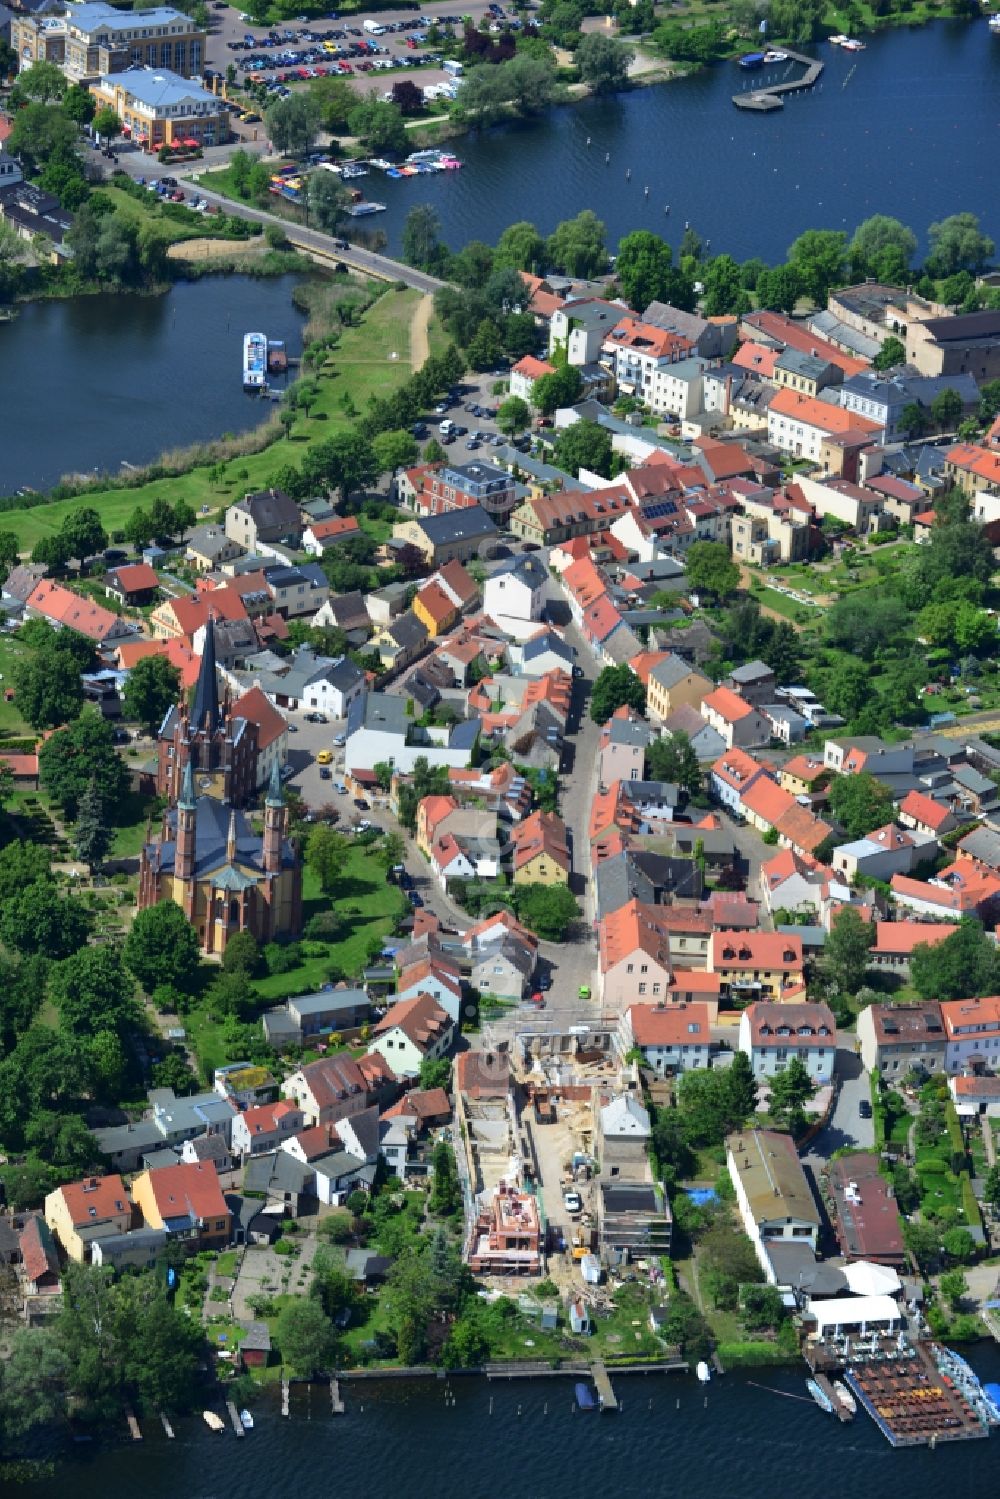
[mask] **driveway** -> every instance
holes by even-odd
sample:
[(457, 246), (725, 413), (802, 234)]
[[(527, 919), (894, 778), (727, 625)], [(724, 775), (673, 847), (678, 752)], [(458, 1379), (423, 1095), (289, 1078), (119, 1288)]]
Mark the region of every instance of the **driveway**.
[(838, 1086), (833, 1112), (829, 1124), (813, 1141), (804, 1159), (816, 1168), (824, 1164), (836, 1150), (849, 1147), (861, 1150), (872, 1150), (875, 1144), (873, 1119), (860, 1118), (858, 1103), (864, 1099), (870, 1101), (870, 1083), (861, 1061), (851, 1048), (840, 1047), (837, 1052), (836, 1075)]

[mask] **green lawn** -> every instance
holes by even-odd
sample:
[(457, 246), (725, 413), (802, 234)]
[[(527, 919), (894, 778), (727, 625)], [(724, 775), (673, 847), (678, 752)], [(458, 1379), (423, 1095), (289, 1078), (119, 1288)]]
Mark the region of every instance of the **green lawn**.
[(117, 807), (111, 854), (111, 858), (122, 858), (137, 857), (145, 840), (147, 824), (155, 798), (142, 796), (136, 792), (128, 792)]
[(0, 638), (0, 718), (0, 740), (4, 737), (19, 737), (23, 735), (32, 735), (33, 732), (23, 719), (17, 707), (16, 700), (8, 702), (3, 694), (8, 690), (13, 690), (13, 667), (15, 662), (29, 654), (28, 647), (10, 635), (2, 634)]
[[(5, 512), (3, 527), (16, 533), (21, 550), (29, 552), (41, 537), (54, 534), (70, 512), (84, 503), (97, 509), (108, 532), (121, 528), (137, 506), (148, 507), (156, 497), (174, 504), (180, 499), (192, 505), (197, 514), (205, 503), (213, 510), (227, 505), (244, 491), (263, 487), (280, 466), (299, 462), (307, 444), (353, 425), (340, 403), (348, 395), (360, 412), (371, 395), (386, 396), (410, 376), (409, 325), (421, 293), (388, 287), (356, 325), (344, 329), (339, 347), (331, 351), (316, 374), (321, 396), (307, 418), (300, 413), (289, 437), (280, 436), (263, 451), (230, 459), (220, 480), (209, 480), (209, 465), (198, 467), (184, 474), (133, 488), (95, 490), (65, 501)], [(169, 447), (169, 432), (164, 433), (164, 445)]]
[(333, 906), (344, 918), (344, 934), (335, 942), (306, 941), (304, 945), (308, 953), (303, 963), (287, 973), (271, 975), (257, 982), (256, 989), (271, 1004), (288, 996), (319, 988), (328, 978), (331, 965), (335, 965), (352, 977), (358, 976), (368, 959), (368, 946), (374, 937), (383, 938), (392, 931), (395, 919), (405, 911), (405, 902), (399, 888), (386, 884), (385, 871), (370, 849), (355, 846), (348, 854), (340, 881), (331, 898), (323, 896), (312, 870), (307, 866), (304, 873), (303, 890), (304, 919)]
[(765, 588), (761, 590), (755, 590), (753, 596), (762, 606), (770, 609), (795, 623), (804, 623), (817, 617), (815, 608), (797, 602), (771, 588)]

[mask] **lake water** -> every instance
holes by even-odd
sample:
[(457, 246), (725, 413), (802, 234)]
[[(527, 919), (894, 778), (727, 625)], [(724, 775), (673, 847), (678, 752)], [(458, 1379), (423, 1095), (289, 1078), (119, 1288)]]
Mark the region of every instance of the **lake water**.
[(782, 262), (791, 241), (806, 227), (852, 228), (875, 211), (897, 216), (923, 238), (929, 223), (955, 211), (973, 210), (1000, 243), (1000, 37), (992, 37), (984, 20), (968, 24), (949, 22), (866, 37), (866, 51), (852, 54), (825, 44), (812, 50), (828, 64), (817, 89), (790, 97), (782, 111), (758, 116), (736, 110), (730, 96), (742, 87), (782, 78), (786, 64), (748, 76), (733, 62), (724, 62), (694, 77), (556, 110), (526, 123), (495, 128), (456, 142), (453, 148), (465, 164), (461, 171), (393, 181), (374, 173), (365, 181), (366, 194), (389, 205), (376, 221), (398, 252), (406, 211), (419, 200), (435, 206), (452, 249), (476, 237), (491, 244), (511, 221), (528, 218), (547, 234), (560, 221), (589, 206), (607, 223), (610, 245), (635, 228), (650, 228), (678, 245), (687, 219), (717, 252)]
[[(145, 1442), (76, 1448), (54, 1478), (11, 1491), (28, 1499), (103, 1499), (282, 1499), (353, 1495), (417, 1499), (699, 1499), (773, 1499), (776, 1493), (800, 1499), (865, 1499), (937, 1499), (943, 1491), (964, 1497), (995, 1492), (1000, 1438), (894, 1451), (863, 1413), (845, 1428), (810, 1403), (783, 1398), (749, 1381), (805, 1397), (803, 1367), (729, 1374), (703, 1391), (692, 1376), (614, 1376), (621, 1414), (573, 1414), (573, 1382), (559, 1378), (490, 1383), (481, 1378), (367, 1383), (343, 1386), (348, 1414), (334, 1419), (325, 1387), (293, 1387), (293, 1416), (285, 1421), (272, 1401), (255, 1407), (256, 1429), (238, 1442), (230, 1430), (213, 1436), (197, 1417), (175, 1423), (176, 1441), (167, 1442), (157, 1421), (144, 1422)], [(983, 1342), (972, 1350), (971, 1361), (982, 1379), (1000, 1376), (1000, 1349)]]
[(291, 303), (294, 276), (269, 279), (241, 276), (209, 276), (197, 281), (177, 283), (168, 294), (153, 297), (105, 295), (27, 304), (11, 322), (0, 322), (0, 495), (22, 486), (49, 488), (66, 472), (119, 471), (122, 459), (137, 465), (155, 459), (163, 451), (254, 427), (267, 415), (268, 407), (242, 390), (242, 337), (248, 329), (261, 329), (271, 338), (283, 339), (292, 356), (301, 352), (303, 318)]

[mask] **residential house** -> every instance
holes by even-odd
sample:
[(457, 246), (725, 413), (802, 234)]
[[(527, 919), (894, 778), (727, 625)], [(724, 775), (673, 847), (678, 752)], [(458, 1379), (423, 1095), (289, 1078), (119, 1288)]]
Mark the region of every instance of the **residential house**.
[(1000, 1117), (1000, 1077), (994, 1074), (968, 1073), (948, 1078), (948, 1087), (959, 1117), (966, 1120), (985, 1115), (989, 1119)]
[(277, 1102), (264, 1104), (241, 1112), (233, 1122), (232, 1145), (234, 1154), (244, 1159), (251, 1155), (264, 1153), (278, 1148), (284, 1139), (296, 1133), (304, 1127), (305, 1117), (301, 1109), (286, 1098)]
[(288, 721), (272, 704), (259, 686), (255, 686), (236, 700), (231, 711), (234, 720), (240, 719), (256, 725), (257, 737), (256, 785), (259, 789), (270, 783), (276, 765), (280, 771), (286, 762), (289, 731)]
[(460, 769), (467, 768), (479, 738), (480, 724), (477, 718), (465, 720), (448, 727), (422, 729), (416, 726), (403, 698), (389, 694), (365, 691), (350, 705), (346, 728), (345, 769), (352, 774), (357, 769), (370, 771), (379, 762), (387, 762), (400, 772), (411, 772), (418, 758), (425, 758), (431, 767), (442, 766)]
[(763, 778), (771, 778), (768, 769), (742, 750), (730, 748), (725, 754), (720, 756), (712, 766), (709, 778), (709, 786), (714, 799), (739, 817), (745, 817), (743, 802), (744, 795)]
[(418, 513), (438, 515), (468, 508), (481, 508), (497, 523), (502, 524), (515, 506), (517, 499), (517, 486), (513, 476), (506, 469), (488, 461), (478, 460), (463, 464), (448, 463), (424, 467), (421, 487), (415, 497), (414, 504)]
[(891, 823), (869, 833), (862, 838), (837, 846), (831, 854), (831, 866), (851, 885), (861, 877), (889, 880), (896, 874), (907, 874), (917, 865), (935, 856), (938, 847), (936, 839), (912, 832)]
[(347, 657), (332, 658), (318, 655), (309, 646), (301, 646), (281, 665), (281, 669), (260, 673), (260, 687), (277, 706), (284, 708), (318, 710), (335, 719), (346, 718), (351, 705), (363, 692), (366, 680), (364, 672)]
[(665, 907), (644, 905), (635, 899), (603, 919), (598, 928), (599, 965), (598, 971), (602, 1003), (606, 1011), (620, 1013), (632, 1004), (647, 1004), (666, 997), (672, 970), (669, 937), (664, 925)]
[(910, 964), (914, 949), (919, 945), (935, 946), (959, 929), (955, 923), (927, 921), (895, 920), (897, 921), (876, 921), (876, 939), (869, 953), (868, 967), (897, 975), (906, 982), (910, 974)]
[(733, 932), (717, 931), (712, 933), (709, 943), (707, 966), (710, 972), (717, 973), (723, 978), (726, 990), (731, 998), (762, 998), (780, 1000), (784, 991), (800, 989), (804, 983), (804, 969), (802, 940), (800, 936), (778, 932)]
[(78, 1263), (85, 1263), (89, 1257), (90, 1246), (95, 1239), (125, 1233), (132, 1224), (132, 1203), (122, 1178), (116, 1174), (100, 1177), (92, 1176), (61, 1186), (46, 1196), (44, 1206), (45, 1221), (68, 1257)]
[(478, 949), (473, 956), (469, 979), (471, 987), (479, 993), (503, 1001), (521, 1001), (529, 989), (535, 969), (535, 951), (531, 945), (510, 934), (506, 934), (501, 940), (489, 946)]
[(319, 564), (314, 562), (294, 566), (283, 563), (265, 566), (262, 571), (265, 586), (271, 600), (271, 612), (284, 620), (313, 616), (323, 607), (329, 596), (329, 583)]
[(639, 1180), (607, 1179), (602, 1175), (598, 1183), (598, 1237), (601, 1260), (607, 1265), (625, 1265), (634, 1260), (646, 1260), (661, 1256), (669, 1256), (672, 1239), (672, 1217), (666, 1192), (662, 1184)]
[(547, 375), (555, 373), (556, 366), (545, 360), (541, 360), (531, 355), (526, 355), (512, 366), (510, 373), (510, 395), (521, 399), (533, 405), (533, 393), (536, 382)]
[(624, 310), (622, 306), (595, 298), (571, 299), (552, 311), (549, 323), (549, 354), (564, 352), (568, 363), (578, 367), (595, 363), (598, 359), (605, 340), (621, 318)]
[(599, 1100), (595, 1110), (596, 1142), (602, 1175), (612, 1177), (625, 1176), (643, 1179), (648, 1169), (648, 1154), (652, 1131), (649, 1113), (638, 1096), (632, 1093), (622, 1093), (604, 1102)]
[(26, 619), (43, 618), (55, 629), (69, 628), (100, 646), (109, 645), (136, 633), (138, 628), (135, 623), (114, 614), (88, 597), (79, 595), (63, 585), (47, 579), (41, 579), (28, 596), (25, 607)]
[(535, 556), (529, 554), (513, 558), (489, 575), (483, 589), (483, 610), (499, 628), (516, 639), (523, 641), (535, 634), (545, 609), (545, 591), (548, 575), (544, 566)]
[(476, 1202), (476, 1215), (467, 1236), (466, 1257), (473, 1274), (538, 1274), (541, 1268), (541, 1252), (543, 1240), (538, 1204), (534, 1196), (506, 1181), (501, 1181), (492, 1194), (482, 1193)]
[(371, 1012), (371, 1002), (365, 989), (337, 987), (331, 986), (315, 993), (291, 998), (281, 1007), (266, 1011), (262, 1018), (264, 1036), (273, 1046), (302, 1045), (334, 1033), (356, 1030), (368, 1022)]
[(302, 536), (302, 549), (314, 557), (323, 557), (330, 549), (362, 533), (357, 516), (346, 516), (332, 515), (326, 518), (314, 520), (305, 527)]
[(802, 457), (820, 463), (825, 438), (849, 434), (870, 441), (881, 439), (881, 429), (876, 422), (822, 400), (800, 394), (788, 389), (778, 391), (768, 406), (767, 417), (768, 441), (781, 451), (793, 457)]
[(462, 982), (458, 964), (438, 954), (432, 954), (425, 958), (409, 965), (401, 972), (397, 981), (397, 993), (389, 999), (392, 1006), (412, 1001), (422, 995), (430, 997), (446, 1014), (455, 1026), (459, 1024), (462, 995)]
[(403, 542), (414, 546), (431, 566), (438, 567), (455, 559), (463, 563), (478, 556), (483, 546), (496, 540), (497, 528), (491, 516), (482, 506), (476, 505), (438, 514), (418, 515), (397, 523), (392, 534)]
[(729, 688), (718, 687), (704, 698), (701, 704), (702, 716), (724, 741), (728, 749), (740, 748), (745, 749), (769, 744), (771, 737), (770, 725), (765, 716)]
[(755, 660), (735, 668), (725, 680), (722, 685), (738, 695), (753, 707), (760, 707), (775, 700), (776, 676), (774, 670), (761, 661)]
[(544, 676), (553, 671), (572, 672), (576, 654), (574, 649), (559, 632), (550, 627), (543, 627), (522, 642), (511, 645), (507, 653), (511, 671), (514, 675), (536, 678)]
[(41, 1215), (33, 1213), (26, 1218), (18, 1236), (18, 1250), (24, 1287), (28, 1296), (44, 1296), (57, 1293), (60, 1288), (60, 1276), (58, 1255), (49, 1225)]
[(916, 1067), (929, 1074), (944, 1071), (946, 1055), (946, 1037), (941, 1006), (936, 1000), (904, 1004), (872, 1004), (859, 1011), (856, 1028), (860, 1053), (865, 1069), (871, 1073), (877, 1069), (887, 1083), (895, 1085)]
[(647, 713), (652, 722), (661, 724), (683, 705), (698, 709), (713, 690), (713, 685), (709, 678), (693, 668), (687, 660), (671, 651), (650, 669), (646, 680), (647, 696)]
[(781, 767), (779, 775), (779, 782), (782, 788), (797, 798), (815, 795), (826, 788), (831, 778), (831, 772), (820, 757), (806, 753), (794, 756)]
[(111, 1267), (117, 1274), (126, 1268), (141, 1270), (155, 1269), (168, 1243), (168, 1235), (165, 1230), (152, 1228), (141, 1228), (119, 1235), (96, 1241), (92, 1249), (92, 1261), (95, 1265)]
[(958, 819), (951, 810), (924, 793), (914, 790), (907, 793), (898, 808), (898, 821), (901, 826), (915, 831), (929, 838), (937, 839), (959, 826)]
[(697, 354), (706, 360), (726, 359), (735, 347), (738, 334), (738, 320), (732, 316), (718, 316), (706, 318), (695, 312), (689, 312), (670, 304), (654, 300), (642, 312), (643, 322), (679, 335), (692, 343)]
[(776, 826), (781, 817), (796, 805), (795, 798), (769, 777), (761, 777), (742, 794), (741, 808), (747, 822), (764, 834)]
[(971, 1070), (997, 1072), (1000, 1068), (1000, 995), (942, 1002), (941, 1011), (946, 1041), (945, 1068), (950, 1075)]
[(681, 1073), (689, 1069), (700, 1069), (710, 1066), (712, 1049), (710, 1008), (704, 1003), (661, 1002), (654, 1004), (638, 1004), (628, 1007), (621, 1015), (617, 1037), (618, 1054), (623, 1058), (635, 1049), (642, 1054), (642, 1065), (660, 1077)]
[(284, 1081), (283, 1094), (297, 1103), (304, 1113), (307, 1125), (334, 1122), (360, 1112), (374, 1104), (383, 1105), (389, 1102), (397, 1090), (399, 1082), (392, 1069), (382, 1057), (369, 1055), (356, 1060), (345, 1053), (339, 1053), (302, 1066)]
[(768, 1249), (776, 1242), (791, 1241), (806, 1245), (815, 1253), (820, 1225), (820, 1217), (809, 1185), (790, 1136), (770, 1131), (750, 1130), (728, 1136), (726, 1143), (727, 1163), (744, 1229), (752, 1243), (768, 1283), (776, 1284), (779, 1278), (770, 1258)]
[(122, 565), (106, 573), (104, 579), (106, 597), (115, 599), (119, 604), (131, 607), (138, 607), (154, 603), (159, 587), (159, 580), (153, 568), (145, 563)]
[(402, 1000), (392, 1006), (381, 1022), (376, 1026), (370, 1050), (380, 1054), (399, 1078), (418, 1076), (422, 1061), (440, 1058), (448, 1053), (455, 1031), (454, 1022), (431, 995), (423, 993), (414, 998)]
[(568, 884), (571, 870), (571, 860), (567, 842), (565, 825), (557, 814), (537, 810), (524, 819), (511, 830), (509, 844), (512, 860), (512, 876), (514, 884)]
[(245, 555), (248, 549), (218, 526), (202, 526), (190, 534), (185, 549), (185, 557), (197, 572), (208, 573)]
[(427, 647), (428, 630), (415, 611), (411, 609), (380, 629), (373, 640), (373, 644), (386, 671), (399, 671), (417, 659)]
[(431, 639), (436, 639), (451, 629), (458, 619), (459, 610), (454, 599), (435, 578), (431, 578), (419, 588), (414, 598), (412, 607), (413, 613)]
[(222, 1248), (231, 1238), (232, 1216), (221, 1189), (214, 1163), (200, 1162), (195, 1164), (184, 1163), (145, 1171), (131, 1184), (135, 1205), (141, 1210), (147, 1227), (166, 1230), (167, 1235), (197, 1250)]
[(704, 764), (718, 759), (725, 749), (724, 740), (701, 715), (695, 706), (681, 705), (661, 721), (661, 728), (665, 736), (670, 737), (676, 734), (685, 734), (698, 760)]
[[(634, 395), (655, 413), (687, 416), (701, 406), (701, 362), (691, 358), (693, 343), (680, 335), (642, 322), (633, 316), (625, 316), (610, 330), (601, 347), (601, 360), (613, 371), (619, 392)], [(696, 398), (692, 401), (686, 393), (676, 390), (670, 378), (673, 367), (683, 364), (697, 369), (698, 378)], [(681, 412), (677, 407), (680, 400), (691, 407)]]
[(248, 552), (259, 553), (263, 545), (285, 542), (297, 545), (301, 537), (302, 528), (298, 504), (282, 490), (271, 488), (266, 490), (246, 495), (244, 499), (229, 506), (225, 513), (225, 530), (228, 537), (239, 544)]
[(601, 734), (598, 761), (598, 780), (600, 786), (607, 786), (619, 781), (642, 781), (646, 754), (652, 734), (649, 724), (626, 705), (622, 705), (605, 724)]
[[(807, 854), (801, 854), (787, 847), (761, 866), (760, 879), (766, 909), (773, 919), (778, 911), (795, 915), (802, 912), (820, 913), (831, 886), (832, 872)], [(841, 887), (843, 899), (848, 900), (850, 893), (849, 888), (845, 885)]]
[(741, 1013), (739, 1029), (739, 1050), (748, 1057), (755, 1077), (768, 1080), (785, 1069), (795, 1057), (802, 1062), (814, 1083), (821, 1086), (832, 1082), (836, 1060), (837, 1038), (835, 1021), (829, 1006), (819, 1003), (792, 1002), (776, 1003), (755, 1001)]

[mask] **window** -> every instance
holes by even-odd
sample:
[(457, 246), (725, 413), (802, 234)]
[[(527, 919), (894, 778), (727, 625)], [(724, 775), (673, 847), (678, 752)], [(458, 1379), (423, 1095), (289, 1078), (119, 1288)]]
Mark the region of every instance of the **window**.
[(644, 983), (640, 982), (638, 986), (638, 993), (641, 995), (645, 994), (647, 985)]

